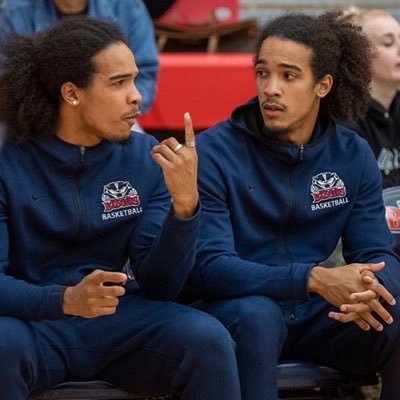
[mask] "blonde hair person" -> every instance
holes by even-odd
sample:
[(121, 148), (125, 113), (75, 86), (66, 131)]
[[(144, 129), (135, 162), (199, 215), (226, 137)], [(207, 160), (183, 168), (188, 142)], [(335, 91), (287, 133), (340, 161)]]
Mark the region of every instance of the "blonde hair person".
[(346, 18), (362, 28), (362, 30), (375, 47), (375, 56), (372, 63), (371, 99), (368, 111), (365, 117), (357, 122), (357, 129), (369, 142), (374, 151), (383, 179), (383, 187), (388, 187), (400, 185), (400, 95), (398, 91), (400, 87), (400, 24), (390, 13), (382, 9), (361, 9), (351, 6), (346, 12)]

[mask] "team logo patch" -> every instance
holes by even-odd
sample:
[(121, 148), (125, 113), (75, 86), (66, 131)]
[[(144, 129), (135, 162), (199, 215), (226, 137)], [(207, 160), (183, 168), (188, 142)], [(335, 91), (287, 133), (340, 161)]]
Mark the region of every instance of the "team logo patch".
[(313, 199), (313, 203), (311, 206), (312, 211), (316, 210), (338, 206), (342, 204), (348, 203), (346, 188), (343, 182), (335, 172), (324, 172), (312, 177), (311, 190), (311, 195)]
[(116, 181), (104, 185), (103, 192), (101, 199), (104, 207), (104, 212), (102, 216), (103, 220), (141, 213), (142, 211), (140, 199), (138, 192), (128, 181)]

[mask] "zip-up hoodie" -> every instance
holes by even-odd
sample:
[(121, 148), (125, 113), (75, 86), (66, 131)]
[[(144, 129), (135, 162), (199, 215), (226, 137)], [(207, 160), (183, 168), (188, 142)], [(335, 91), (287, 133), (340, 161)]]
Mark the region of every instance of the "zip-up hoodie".
[(383, 182), (383, 188), (391, 187), (400, 185), (400, 93), (398, 92), (388, 111), (379, 103), (372, 99), (370, 102), (366, 116), (358, 121), (354, 128), (362, 136), (368, 141), (374, 152), (380, 170), (382, 174)]
[(391, 293), (395, 295), (400, 293), (400, 262), (391, 248), (392, 238), (386, 224), (381, 192), (381, 177), (373, 154), (366, 141), (347, 128), (337, 125), (330, 119), (319, 118), (309, 143), (301, 146), (282, 143), (275, 139), (271, 133), (265, 130), (257, 98), (233, 111), (231, 118), (198, 135), (199, 171), (199, 183), (202, 206), (202, 218), (196, 265), (193, 277), (206, 299), (212, 300), (251, 295), (265, 295), (280, 301), (303, 301), (308, 299), (308, 278), (311, 268), (327, 258), (335, 248), (341, 236), (343, 241), (344, 256), (347, 263), (386, 261), (386, 268), (377, 274)]
[(82, 148), (68, 144), (53, 136), (18, 144), (9, 142), (2, 147), (0, 157), (0, 315), (14, 317), (26, 320), (38, 320), (63, 318), (62, 301), (65, 288), (76, 284), (96, 268), (112, 271), (121, 271), (128, 259), (136, 279), (127, 285), (128, 292), (141, 290), (143, 295), (153, 299), (170, 300), (176, 296), (182, 287), (193, 265), (199, 220), (198, 214), (187, 220), (179, 220), (170, 212), (171, 202), (159, 166), (151, 159), (150, 152), (156, 141), (150, 135), (134, 133), (130, 144), (121, 144), (105, 141), (94, 147)]

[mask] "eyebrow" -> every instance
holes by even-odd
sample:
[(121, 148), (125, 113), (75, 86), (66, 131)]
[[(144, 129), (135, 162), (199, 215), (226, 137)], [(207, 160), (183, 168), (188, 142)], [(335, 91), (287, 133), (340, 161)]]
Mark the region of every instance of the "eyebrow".
[(120, 73), (122, 74), (117, 74), (110, 77), (109, 76), (109, 80), (115, 80), (127, 78), (132, 78), (137, 76), (139, 74), (137, 73)]
[(286, 69), (290, 69), (298, 71), (298, 72), (302, 72), (302, 69), (296, 65), (292, 64), (281, 63), (277, 66), (282, 67)]
[[(294, 70), (299, 72), (303, 72), (301, 68), (294, 64), (280, 63), (277, 66), (281, 68)], [(258, 64), (266, 65), (267, 63), (267, 61), (263, 59), (258, 59), (255, 64), (255, 66), (260, 65)]]
[(388, 37), (392, 38), (397, 36), (397, 35), (391, 32), (388, 32), (381, 35), (382, 38)]

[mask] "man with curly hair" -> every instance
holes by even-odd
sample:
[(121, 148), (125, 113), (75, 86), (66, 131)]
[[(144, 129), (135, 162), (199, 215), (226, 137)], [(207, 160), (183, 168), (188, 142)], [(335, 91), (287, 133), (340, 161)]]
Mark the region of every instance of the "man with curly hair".
[(79, 15), (86, 15), (91, 17), (116, 22), (125, 35), (130, 48), (135, 55), (136, 62), (141, 73), (137, 78), (137, 86), (142, 95), (141, 112), (145, 113), (149, 110), (156, 96), (157, 78), (159, 67), (158, 53), (154, 33), (153, 24), (147, 9), (142, 0), (6, 0), (0, 12), (0, 38), (3, 38), (10, 33), (31, 34), (47, 29), (63, 18), (67, 18)]
[(135, 84), (139, 72), (134, 57), (121, 33), (115, 25), (85, 17), (64, 19), (47, 32), (32, 36), (12, 35), (0, 47), (0, 121), (5, 124), (7, 136), (0, 153), (0, 400), (25, 400), (30, 394), (44, 390), (67, 379), (102, 379), (134, 392), (180, 392), (183, 399), (240, 400), (239, 383), (233, 343), (226, 329), (212, 316), (172, 301), (179, 293), (193, 266), (200, 217), (197, 186), (197, 158), (190, 115), (185, 116), (185, 146), (172, 137), (159, 144), (151, 135), (130, 131), (137, 119), (141, 96)]
[[(196, 266), (191, 281), (200, 288), (203, 299), (203, 309), (215, 316), (228, 328), (235, 342), (243, 400), (272, 400), (277, 398), (277, 364), (279, 359), (300, 359), (313, 361), (355, 375), (380, 371), (383, 383), (382, 400), (400, 399), (400, 342), (400, 262), (391, 247), (392, 239), (386, 224), (381, 187), (381, 178), (372, 152), (367, 143), (354, 132), (335, 123), (333, 118), (344, 119), (358, 116), (367, 109), (371, 76), (371, 46), (358, 28), (345, 21), (340, 14), (330, 12), (317, 16), (302, 14), (284, 15), (267, 24), (260, 38), (254, 62), (258, 96), (234, 110), (229, 119), (198, 135), (199, 185), (202, 208), (202, 219)], [(334, 249), (341, 237), (346, 265), (330, 268), (321, 265)]]

